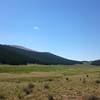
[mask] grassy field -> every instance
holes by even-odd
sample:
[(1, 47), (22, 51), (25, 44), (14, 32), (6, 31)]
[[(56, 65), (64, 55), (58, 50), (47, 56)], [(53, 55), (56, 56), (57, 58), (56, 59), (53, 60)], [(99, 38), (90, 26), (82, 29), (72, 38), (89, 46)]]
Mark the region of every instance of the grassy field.
[(0, 65), (0, 100), (100, 100), (100, 66), (95, 66), (87, 64), (77, 65), (68, 65), (70, 66), (64, 65), (39, 65), (33, 64), (35, 65)]

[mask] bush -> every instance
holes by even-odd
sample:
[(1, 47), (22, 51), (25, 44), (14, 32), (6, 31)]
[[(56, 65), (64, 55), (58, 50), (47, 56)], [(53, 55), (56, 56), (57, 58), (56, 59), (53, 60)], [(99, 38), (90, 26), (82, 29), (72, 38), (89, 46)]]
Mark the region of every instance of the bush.
[(48, 100), (54, 100), (53, 96), (49, 95), (48, 98)]
[(28, 89), (29, 87), (30, 89), (35, 87), (35, 85), (31, 83), (29, 83), (28, 85)]
[(50, 78), (45, 80), (46, 81), (52, 82), (54, 80)]
[(80, 82), (82, 80), (80, 77)]
[(66, 79), (67, 80), (69, 80), (68, 76)]
[(0, 96), (0, 100), (5, 100), (6, 99), (5, 96), (1, 95)]
[(29, 83), (28, 86), (23, 88), (23, 90), (25, 93), (27, 95), (33, 92), (34, 85), (31, 83)]
[(0, 91), (0, 100), (6, 100), (7, 99), (4, 91)]
[(48, 84), (45, 84), (44, 87), (45, 89), (49, 89), (49, 88)]
[(89, 77), (89, 75), (86, 75), (86, 77)]
[(95, 83), (100, 84), (100, 80), (96, 80)]
[(100, 98), (98, 98), (98, 97), (94, 95), (89, 95), (91, 96), (85, 96), (85, 100), (100, 100)]

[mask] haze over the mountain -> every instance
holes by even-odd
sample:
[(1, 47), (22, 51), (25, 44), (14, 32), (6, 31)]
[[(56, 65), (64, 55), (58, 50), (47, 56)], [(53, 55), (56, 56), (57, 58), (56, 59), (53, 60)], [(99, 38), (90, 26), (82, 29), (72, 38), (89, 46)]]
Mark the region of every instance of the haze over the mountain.
[(34, 51), (31, 49), (27, 48), (23, 46), (17, 45), (7, 45), (9, 46), (21, 49), (30, 51)]
[(45, 52), (40, 52), (34, 51), (30, 49), (20, 46), (12, 45), (0, 45), (0, 63), (7, 64), (26, 64), (30, 63), (34, 64), (32, 63), (43, 64), (65, 64), (67, 65), (78, 64), (82, 63), (83, 62), (71, 60), (63, 58), (59, 56), (55, 55), (51, 53)]

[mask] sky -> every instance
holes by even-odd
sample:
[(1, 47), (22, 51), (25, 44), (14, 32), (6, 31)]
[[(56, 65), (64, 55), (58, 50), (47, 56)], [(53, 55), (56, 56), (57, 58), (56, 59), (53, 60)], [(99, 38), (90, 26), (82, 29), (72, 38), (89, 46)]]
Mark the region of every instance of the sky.
[(50, 52), (63, 57), (65, 58), (77, 60), (91, 60), (100, 59), (100, 0), (0, 0), (0, 44), (19, 45), (24, 46), (30, 48), (34, 50), (45, 52)]

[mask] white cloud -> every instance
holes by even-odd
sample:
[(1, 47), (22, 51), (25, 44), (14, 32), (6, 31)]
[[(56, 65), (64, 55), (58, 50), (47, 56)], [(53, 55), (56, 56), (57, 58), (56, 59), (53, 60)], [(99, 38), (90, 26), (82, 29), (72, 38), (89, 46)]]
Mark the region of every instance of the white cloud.
[(37, 26), (34, 26), (33, 28), (34, 30), (38, 30), (41, 29)]

